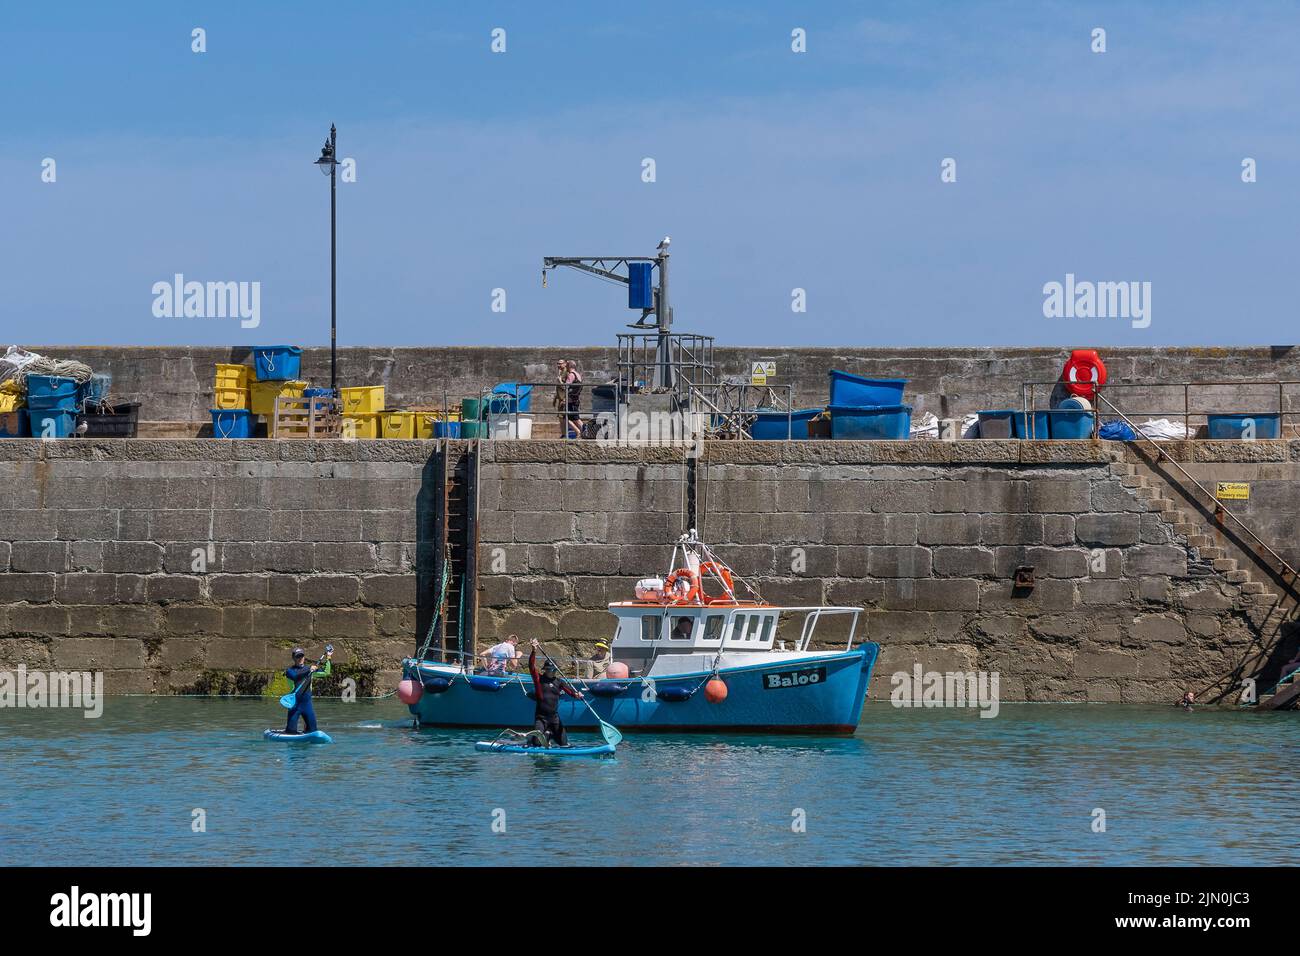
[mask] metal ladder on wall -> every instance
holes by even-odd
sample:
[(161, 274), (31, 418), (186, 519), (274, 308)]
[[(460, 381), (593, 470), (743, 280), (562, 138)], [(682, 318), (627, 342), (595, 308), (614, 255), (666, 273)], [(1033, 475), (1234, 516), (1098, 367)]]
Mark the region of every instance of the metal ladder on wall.
[[(1261, 634), (1269, 623), (1275, 628), (1275, 646), (1283, 625), (1293, 618), (1300, 604), (1296, 590), (1297, 572), (1238, 515), (1222, 504), (1209, 489), (1195, 478), (1100, 391), (1093, 390), (1099, 413), (1103, 403), (1133, 430), (1139, 443), (1146, 443), (1155, 453), (1148, 464), (1153, 474), (1160, 476), (1197, 511), (1211, 510), (1215, 528), (1221, 534), (1229, 533), (1229, 521), (1236, 532), (1232, 538), (1238, 548), (1272, 579), (1279, 593), (1269, 591), (1263, 582), (1254, 580), (1250, 570), (1239, 566), (1239, 560), (1229, 557), (1226, 549), (1194, 521), (1197, 512), (1179, 509), (1178, 503), (1138, 475), (1132, 465), (1125, 465), (1122, 480), (1166, 523), (1187, 539), (1187, 545), (1264, 613), (1264, 619), (1257, 625)], [(1260, 710), (1287, 709), (1300, 705), (1300, 669), (1283, 676), (1273, 688), (1258, 697), (1257, 706)], [(1198, 502), (1193, 491), (1172, 481), (1155, 467), (1156, 462), (1164, 462), (1180, 473), (1188, 484), (1204, 498)], [(1286, 608), (1288, 597), (1293, 604)]]
[(437, 615), (432, 644), (440, 649), (440, 660), (458, 663), (472, 662), (476, 653), (475, 628), (477, 614), (478, 488), (478, 465), (477, 442), (447, 440), (434, 453), (434, 504), (432, 599), (435, 605), (443, 579), (447, 574), (447, 586), (442, 605), (434, 608)]

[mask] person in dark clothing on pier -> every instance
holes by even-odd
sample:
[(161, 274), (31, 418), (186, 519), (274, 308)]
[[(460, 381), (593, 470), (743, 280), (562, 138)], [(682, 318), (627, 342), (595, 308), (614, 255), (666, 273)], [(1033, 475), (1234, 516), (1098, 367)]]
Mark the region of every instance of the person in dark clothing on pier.
[(286, 724), (285, 734), (299, 734), (298, 726), (300, 717), (306, 724), (306, 734), (317, 731), (317, 724), (312, 703), (311, 680), (319, 672), (323, 676), (329, 676), (332, 670), (333, 647), (327, 644), (324, 656), (325, 661), (323, 669), (318, 663), (306, 664), (305, 651), (301, 648), (295, 648), (292, 653), (293, 663), (284, 673), (296, 689), (294, 704), (289, 711)]
[(536, 701), (534, 731), (543, 735), (550, 745), (568, 746), (567, 732), (557, 713), (560, 694), (566, 694), (580, 700), (583, 695), (560, 676), (553, 662), (548, 657), (539, 674), (536, 662), (537, 651), (540, 646), (538, 640), (534, 639), (529, 642), (532, 649), (528, 662), (530, 672), (533, 681)]

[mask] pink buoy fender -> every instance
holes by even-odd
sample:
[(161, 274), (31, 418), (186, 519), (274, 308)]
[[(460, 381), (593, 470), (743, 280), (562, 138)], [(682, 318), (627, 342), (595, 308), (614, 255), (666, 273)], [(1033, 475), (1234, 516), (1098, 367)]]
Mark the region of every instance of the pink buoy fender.
[(1066, 389), (1075, 395), (1084, 396), (1094, 395), (1099, 387), (1105, 384), (1107, 376), (1105, 365), (1095, 349), (1076, 349), (1072, 353), (1063, 370), (1062, 381)]
[(628, 666), (625, 662), (615, 661), (608, 665), (605, 676), (610, 679), (619, 680), (629, 678), (629, 670)]
[(408, 678), (400, 681), (397, 688), (397, 695), (400, 701), (405, 704), (410, 705), (417, 703), (423, 697), (423, 688), (421, 684), (414, 680)]

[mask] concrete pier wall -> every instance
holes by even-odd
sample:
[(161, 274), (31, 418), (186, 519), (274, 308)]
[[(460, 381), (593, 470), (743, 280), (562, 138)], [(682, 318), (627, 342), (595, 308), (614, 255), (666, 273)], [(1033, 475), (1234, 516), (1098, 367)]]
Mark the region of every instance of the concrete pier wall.
[[(1123, 463), (1133, 450), (1115, 442), (895, 442), (709, 443), (693, 469), (700, 530), (723, 556), (775, 603), (842, 603), (864, 608), (862, 635), (885, 646), (873, 693), (887, 692), (889, 675), (919, 662), (927, 669), (999, 671), (1004, 699), (1159, 701), (1222, 678), (1260, 647), (1264, 604), (1220, 573), (1142, 501)], [(335, 642), (341, 659), (371, 674), (382, 691), (416, 643), (417, 574), (432, 520), (432, 442), (174, 441), (85, 440), (0, 442), (0, 666), (106, 670), (110, 692), (167, 693), (229, 685), (229, 676), (278, 669), (293, 644)], [(683, 529), (688, 476), (685, 451), (539, 442), (481, 442), (480, 643), (507, 632), (567, 642), (578, 651), (610, 633), (606, 603), (628, 597), (635, 578), (664, 570), (669, 540)], [(1234, 476), (1233, 458), (1268, 456), (1269, 496), (1295, 501), (1300, 490), (1300, 442), (1189, 444), (1200, 464)], [(1011, 576), (1025, 564), (1035, 568), (1035, 587), (1013, 591)], [(1263, 523), (1265, 536), (1281, 537), (1291, 525)], [(1276, 653), (1295, 653), (1293, 636)]]
[[(920, 349), (729, 346), (715, 349), (719, 375), (748, 381), (751, 361), (766, 360), (776, 362), (775, 386), (791, 386), (796, 407), (819, 407), (828, 401), (828, 370), (837, 369), (868, 376), (909, 379), (905, 397), (918, 416), (957, 417), (983, 409), (1022, 407), (1022, 383), (1057, 381), (1070, 350), (1059, 348), (950, 348)], [(507, 347), (339, 348), (339, 382), (344, 385), (384, 385), (391, 407), (442, 403), (445, 394), (453, 402), (500, 381), (551, 381), (557, 358), (576, 358), (590, 383), (601, 383), (616, 374), (618, 357), (614, 347)], [(1300, 348), (1282, 346), (1270, 348), (1101, 348), (1108, 368), (1111, 400), (1133, 415), (1167, 417), (1184, 409), (1184, 390), (1167, 383), (1259, 380), (1300, 382)], [(249, 348), (183, 347), (31, 347), (57, 358), (73, 358), (113, 375), (113, 391), (121, 400), (142, 402), (141, 417), (150, 421), (205, 422), (212, 403), (213, 364), (220, 362), (251, 362)], [(1280, 394), (1276, 386), (1232, 387), (1193, 388), (1187, 398), (1192, 411), (1277, 411)], [(329, 348), (307, 348), (303, 352), (302, 376), (320, 385), (329, 382)], [(1289, 411), (1300, 407), (1300, 386), (1284, 389), (1280, 400)], [(1051, 387), (1039, 387), (1034, 405), (1044, 408)]]

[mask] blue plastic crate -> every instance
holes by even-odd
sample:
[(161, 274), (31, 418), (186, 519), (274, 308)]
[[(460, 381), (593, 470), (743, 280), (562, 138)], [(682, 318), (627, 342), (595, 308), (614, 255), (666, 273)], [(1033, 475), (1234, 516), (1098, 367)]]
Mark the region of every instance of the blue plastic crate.
[(1034, 410), (1027, 413), (1023, 411), (1016, 411), (1013, 420), (1013, 437), (1020, 439), (1046, 440), (1050, 436), (1048, 412), (1044, 410)]
[(73, 435), (77, 426), (78, 414), (76, 408), (29, 408), (27, 412), (31, 437), (46, 438), (65, 438)]
[(81, 391), (76, 380), (67, 377), (32, 374), (26, 377), (27, 398), (26, 402), (29, 409), (75, 410), (80, 403)]
[(1276, 413), (1253, 414), (1207, 415), (1207, 430), (1208, 438), (1214, 440), (1239, 440), (1244, 438), (1248, 423), (1254, 422), (1253, 439), (1277, 439), (1280, 434), (1280, 414)]
[(751, 438), (755, 440), (784, 440), (788, 438), (796, 440), (807, 440), (809, 436), (808, 423), (821, 412), (821, 408), (791, 410), (787, 420), (787, 412), (768, 410), (752, 412), (756, 417), (750, 429)]
[(256, 379), (260, 381), (271, 381), (294, 380), (299, 378), (301, 366), (301, 348), (292, 346), (276, 346), (254, 347), (253, 352)]
[(492, 394), (488, 401), (490, 414), (512, 414), (516, 412), (530, 412), (532, 386), (509, 382), (497, 384), (492, 390)]
[(247, 409), (211, 409), (213, 437), (221, 439), (238, 439), (251, 438), (253, 434), (253, 417), (251, 411)]
[(831, 438), (837, 440), (896, 440), (909, 438), (910, 432), (912, 405), (860, 406), (831, 405)]
[(0, 413), (0, 438), (15, 438), (30, 437), (29, 417), (26, 408)]
[(434, 438), (444, 438), (459, 439), (461, 436), (461, 422), (457, 421), (449, 421), (445, 422), (435, 422), (433, 428)]
[(907, 379), (871, 379), (832, 369), (828, 374), (830, 382), (829, 395), (830, 404), (848, 407), (893, 406), (900, 405)]
[(1070, 439), (1087, 439), (1092, 437), (1094, 421), (1094, 412), (1090, 410), (1058, 408), (1048, 411), (1050, 437), (1055, 440)]

